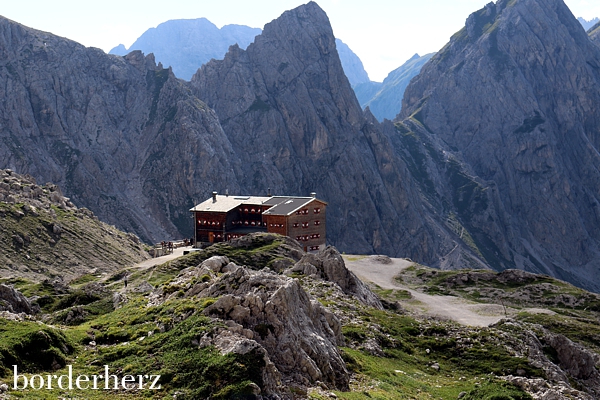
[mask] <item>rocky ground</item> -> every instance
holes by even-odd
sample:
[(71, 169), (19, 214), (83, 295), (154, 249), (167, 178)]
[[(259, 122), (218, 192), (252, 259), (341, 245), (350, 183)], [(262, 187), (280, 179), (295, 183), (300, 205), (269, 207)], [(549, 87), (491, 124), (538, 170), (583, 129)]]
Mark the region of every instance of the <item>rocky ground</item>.
[(0, 170), (0, 278), (11, 279), (22, 278), (37, 280), (60, 278), (66, 281), (87, 274), (97, 275), (114, 272), (128, 265), (133, 265), (149, 257), (137, 236), (119, 231), (113, 226), (100, 222), (91, 211), (84, 208), (78, 208), (67, 198), (63, 196), (58, 186), (52, 184), (38, 185), (31, 176), (20, 175), (10, 170)]
[[(581, 299), (596, 296), (567, 285), (545, 277), (510, 272), (468, 271), (442, 272), (385, 257), (342, 256), (331, 246), (317, 254), (306, 254), (294, 240), (273, 234), (256, 234), (153, 265), (144, 262), (102, 278), (89, 275), (66, 284), (60, 280), (37, 283), (24, 280), (0, 286), (4, 307), (0, 329), (0, 380), (10, 384), (10, 365), (21, 364), (28, 374), (45, 371), (61, 374), (69, 364), (79, 373), (95, 374), (108, 364), (119, 376), (149, 372), (161, 374), (161, 391), (119, 390), (110, 394), (125, 399), (151, 398), (204, 399), (252, 398), (257, 399), (343, 398), (422, 399), (594, 399), (600, 395), (598, 313)], [(526, 293), (528, 284), (536, 294), (540, 279), (565, 295), (577, 297), (581, 301), (552, 306), (549, 314), (531, 313), (533, 307), (550, 310), (533, 294), (521, 307), (516, 302), (506, 306), (513, 312), (488, 324), (459, 323), (438, 313), (423, 312), (423, 306), (416, 306), (415, 294), (439, 298), (439, 287), (448, 288), (443, 297), (469, 298), (466, 282), (486, 293), (484, 281), (505, 293)], [(371, 289), (349, 270), (362, 263), (361, 276), (380, 269), (403, 263), (398, 276), (387, 289), (382, 280)], [(49, 391), (46, 395), (105, 399), (107, 394), (76, 391)], [(5, 390), (4, 398), (36, 398), (41, 392)], [(492, 301), (483, 295), (480, 304)]]

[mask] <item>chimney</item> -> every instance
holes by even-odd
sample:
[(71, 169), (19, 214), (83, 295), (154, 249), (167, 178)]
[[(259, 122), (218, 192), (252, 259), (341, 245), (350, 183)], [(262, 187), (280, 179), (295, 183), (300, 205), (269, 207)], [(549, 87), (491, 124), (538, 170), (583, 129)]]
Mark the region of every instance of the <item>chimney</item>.
[(271, 193), (271, 188), (268, 188), (267, 196), (271, 197), (272, 196)]
[(218, 192), (214, 191), (212, 193), (213, 203), (217, 202), (217, 196)]
[(228, 189), (226, 189), (226, 193), (225, 194), (227, 198), (229, 195)]
[(310, 196), (313, 198), (316, 198), (317, 195), (316, 192), (311, 192)]

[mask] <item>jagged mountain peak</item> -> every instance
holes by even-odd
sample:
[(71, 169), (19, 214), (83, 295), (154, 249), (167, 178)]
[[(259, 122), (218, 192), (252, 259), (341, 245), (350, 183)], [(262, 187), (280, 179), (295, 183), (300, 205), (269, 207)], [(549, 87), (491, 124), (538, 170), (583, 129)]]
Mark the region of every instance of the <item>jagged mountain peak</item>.
[[(192, 79), (192, 85), (201, 88), (199, 94), (201, 98), (206, 97), (208, 104), (216, 110), (221, 120), (226, 120), (241, 109), (246, 110), (253, 106), (258, 107), (263, 103), (272, 107), (278, 100), (268, 98), (296, 91), (320, 91), (324, 96), (329, 97), (338, 105), (338, 110), (353, 109), (346, 112), (346, 117), (351, 118), (350, 123), (358, 123), (356, 116), (361, 114), (360, 107), (356, 101), (352, 102), (352, 90), (343, 70), (336, 48), (335, 39), (326, 13), (313, 1), (292, 10), (284, 12), (280, 17), (266, 25), (263, 31), (245, 51), (237, 46), (232, 46), (223, 60), (212, 60), (201, 68)], [(252, 73), (248, 70), (245, 79), (255, 80), (256, 84), (246, 86), (234, 85), (224, 93), (208, 96), (205, 85), (210, 85), (216, 71), (238, 70), (242, 68), (253, 69)], [(229, 104), (229, 93), (238, 100), (234, 107), (226, 110), (219, 105), (225, 100)], [(311, 101), (306, 104), (298, 104), (299, 107), (312, 107), (316, 104)], [(302, 85), (295, 84), (301, 76)], [(256, 70), (260, 70), (260, 78), (256, 77)], [(225, 75), (216, 79), (228, 79)]]
[[(598, 287), (599, 282), (592, 279), (600, 265), (596, 262), (600, 240), (599, 200), (595, 189), (600, 181), (597, 171), (600, 121), (600, 50), (592, 43), (579, 23), (562, 0), (501, 0), (490, 4), (468, 17), (465, 28), (453, 36), (449, 43), (429, 62), (407, 88), (400, 119), (408, 123), (417, 123), (451, 152), (456, 152), (489, 193), (498, 192), (487, 201), (495, 207), (500, 231), (495, 233), (496, 252), (506, 259), (500, 263), (558, 276), (591, 287)], [(480, 221), (478, 229), (486, 229)]]
[[(405, 242), (413, 255), (421, 248), (430, 257), (436, 247), (422, 244), (434, 241), (431, 230), (423, 227), (424, 216), (415, 192), (409, 192), (412, 185), (404, 180), (405, 166), (393, 156), (390, 144), (376, 122), (365, 118), (341, 65), (332, 30), (325, 12), (312, 2), (285, 13), (278, 19), (266, 25), (264, 31), (245, 51), (233, 46), (223, 60), (213, 60), (205, 65), (195, 74), (190, 83), (196, 95), (214, 109), (244, 168), (240, 183), (248, 193), (264, 193), (270, 187), (274, 192), (299, 195), (315, 191), (328, 202), (328, 235), (339, 238), (355, 251), (397, 252)], [(412, 226), (412, 235), (397, 232), (400, 226)], [(387, 173), (381, 175), (379, 168), (384, 165)], [(364, 220), (358, 213), (372, 215)]]
[(158, 61), (167, 66), (172, 66), (175, 73), (179, 78), (189, 80), (199, 67), (213, 58), (221, 59), (231, 44), (237, 43), (244, 49), (262, 30), (240, 25), (226, 25), (220, 28), (206, 18), (198, 18), (196, 19), (177, 19), (164, 22), (155, 27), (147, 30), (127, 49), (123, 46), (117, 46), (110, 51), (111, 54), (124, 55), (133, 50), (140, 50), (145, 53), (154, 53)]

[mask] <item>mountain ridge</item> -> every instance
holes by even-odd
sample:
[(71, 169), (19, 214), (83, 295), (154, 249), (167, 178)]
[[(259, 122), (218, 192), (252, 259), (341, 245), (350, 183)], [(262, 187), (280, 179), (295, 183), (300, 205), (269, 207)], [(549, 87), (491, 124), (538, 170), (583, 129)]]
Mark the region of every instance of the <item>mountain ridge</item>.
[(127, 49), (120, 45), (112, 49), (109, 53), (123, 56), (134, 50), (139, 50), (146, 54), (153, 53), (156, 59), (167, 66), (171, 66), (176, 76), (185, 80), (189, 80), (199, 67), (213, 58), (220, 59), (230, 46), (236, 43), (245, 49), (262, 30), (242, 25), (230, 24), (219, 28), (205, 17), (196, 19), (185, 19), (171, 20), (161, 23), (155, 28), (151, 28), (146, 31)]
[[(422, 135), (438, 139), (443, 152), (459, 153), (488, 193), (486, 204), (495, 204), (495, 211), (490, 211), (497, 225), (494, 242), (503, 245), (495, 251), (506, 261), (499, 261), (500, 265), (516, 264), (522, 269), (559, 276), (583, 286), (598, 290), (596, 275), (598, 244), (598, 199), (591, 188), (596, 187), (600, 178), (595, 171), (600, 162), (597, 155), (598, 138), (592, 133), (599, 122), (593, 111), (599, 94), (596, 67), (600, 65), (600, 54), (564, 3), (559, 0), (525, 0), (514, 2), (500, 0), (469, 16), (465, 28), (453, 36), (451, 40), (423, 69), (408, 87), (398, 121), (420, 123)], [(541, 42), (532, 40), (546, 24), (556, 24), (556, 29)], [(486, 229), (484, 221), (474, 222), (475, 230)], [(577, 83), (569, 80), (577, 75)], [(568, 72), (564, 65), (572, 66)]]
[(385, 119), (393, 120), (400, 112), (405, 89), (413, 78), (418, 74), (423, 66), (435, 53), (431, 53), (423, 56), (416, 54), (408, 60), (401, 66), (389, 73), (382, 83), (374, 82), (366, 82), (353, 87), (362, 108), (368, 107), (375, 117), (381, 122)]

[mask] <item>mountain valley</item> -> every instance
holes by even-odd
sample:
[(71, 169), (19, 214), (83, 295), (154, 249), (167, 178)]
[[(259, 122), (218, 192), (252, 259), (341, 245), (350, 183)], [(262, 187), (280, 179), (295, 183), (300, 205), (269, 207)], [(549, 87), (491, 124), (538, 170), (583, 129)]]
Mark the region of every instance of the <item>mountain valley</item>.
[[(0, 190), (0, 346), (0, 399), (35, 398), (39, 392), (10, 390), (11, 365), (22, 365), (25, 374), (64, 374), (70, 364), (81, 373), (96, 374), (107, 364), (121, 377), (141, 373), (161, 374), (161, 391), (117, 389), (110, 394), (125, 399), (174, 397), (178, 399), (396, 398), (489, 399), (592, 399), (600, 397), (599, 354), (600, 252), (600, 26), (585, 30), (562, 0), (500, 0), (474, 12), (440, 52), (416, 58), (389, 75), (390, 96), (403, 81), (407, 88), (393, 120), (362, 109), (358, 87), (384, 98), (384, 86), (372, 88), (354, 60), (356, 85), (339, 57), (343, 45), (337, 42), (326, 14), (314, 1), (289, 11), (265, 26), (250, 43), (230, 46), (223, 57), (204, 62), (187, 81), (141, 50), (117, 56), (0, 18)], [(169, 260), (148, 261), (148, 243), (193, 236), (189, 209), (213, 193), (306, 195), (313, 192), (328, 203), (327, 238), (332, 246), (308, 255), (295, 240), (272, 234), (253, 234)], [(54, 390), (43, 395), (106, 399), (104, 392)]]

